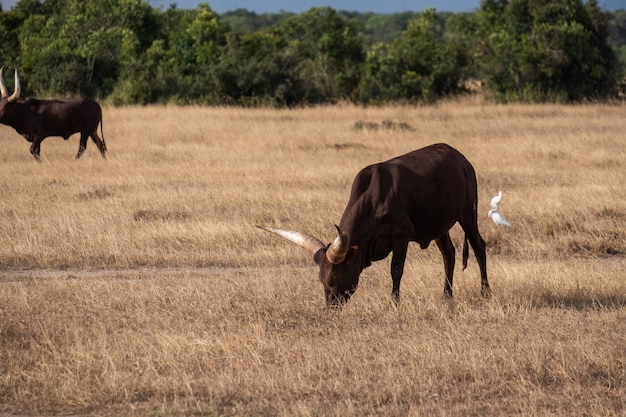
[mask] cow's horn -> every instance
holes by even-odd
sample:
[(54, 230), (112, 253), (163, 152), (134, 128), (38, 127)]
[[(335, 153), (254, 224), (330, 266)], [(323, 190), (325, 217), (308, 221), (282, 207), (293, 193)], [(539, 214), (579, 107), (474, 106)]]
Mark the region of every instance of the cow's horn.
[(278, 235), (302, 247), (313, 257), (320, 249), (324, 249), (325, 245), (318, 239), (310, 235), (300, 232), (282, 229), (268, 227), (262, 226), (256, 226), (259, 228), (270, 232)]
[(13, 94), (8, 98), (9, 103), (10, 102), (14, 102), (18, 100), (21, 92), (21, 88), (18, 75), (17, 68), (15, 71), (15, 86)]
[(328, 261), (332, 264), (340, 264), (345, 258), (349, 248), (349, 237), (347, 233), (342, 232), (340, 228), (336, 224), (336, 228), (338, 232), (337, 236), (330, 246), (326, 253), (326, 257)]
[(0, 70), (0, 86), (1, 98), (3, 99), (9, 96), (8, 91), (5, 85), (3, 78), (3, 71), (4, 67), (1, 67)]

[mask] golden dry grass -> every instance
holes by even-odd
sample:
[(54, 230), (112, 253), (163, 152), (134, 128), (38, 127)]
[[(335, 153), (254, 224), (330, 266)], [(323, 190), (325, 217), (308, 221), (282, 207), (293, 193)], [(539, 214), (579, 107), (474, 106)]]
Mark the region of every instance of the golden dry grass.
[[(186, 107), (105, 108), (104, 133), (110, 153), (103, 161), (92, 142), (81, 160), (73, 161), (79, 140), (50, 138), (42, 143), (42, 164), (31, 159), (27, 143), (8, 127), (0, 128), (0, 415), (265, 415), (269, 416), (574, 415), (620, 416), (626, 412), (626, 107), (619, 105), (557, 106), (486, 105), (473, 99), (427, 107), (362, 108), (346, 106), (291, 110)], [(438, 250), (410, 246), (399, 308), (390, 303), (389, 261), (382, 261), (364, 271), (358, 292), (341, 311), (326, 311), (316, 269), (303, 250), (253, 227), (258, 224), (300, 229), (329, 241), (347, 200), (351, 181), (361, 167), (436, 142), (447, 142), (465, 154), (477, 170), (481, 203), (479, 225), (488, 246), (488, 271), (494, 294), (488, 301), (479, 296), (478, 268), (472, 254), (467, 271), (455, 271), (455, 301), (443, 301), (443, 267)], [(500, 188), (505, 192), (501, 210), (514, 225), (509, 231), (498, 230), (486, 216), (489, 200)], [(459, 247), (462, 237), (457, 225), (452, 238)]]

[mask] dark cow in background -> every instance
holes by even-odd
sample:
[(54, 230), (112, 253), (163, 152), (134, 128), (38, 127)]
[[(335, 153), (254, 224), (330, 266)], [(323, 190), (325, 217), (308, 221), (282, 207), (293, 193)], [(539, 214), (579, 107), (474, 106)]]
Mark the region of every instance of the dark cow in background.
[(397, 303), (409, 241), (417, 242), (423, 250), (434, 240), (442, 253), (445, 267), (444, 295), (452, 297), (453, 274), (455, 263), (455, 249), (448, 232), (457, 221), (465, 232), (463, 251), (463, 268), (467, 266), (469, 240), (478, 262), (481, 276), (481, 289), (484, 296), (490, 292), (487, 276), (485, 243), (479, 232), (477, 222), (477, 183), (474, 169), (468, 160), (457, 150), (445, 144), (435, 144), (365, 168), (359, 172), (353, 183), (350, 198), (337, 229), (338, 235), (330, 245), (325, 245), (318, 239), (305, 233), (269, 227), (259, 227), (294, 242), (307, 250), (319, 267), (319, 277), (324, 287), (327, 306), (333, 306), (347, 302), (357, 287), (360, 273), (373, 262), (384, 259), (392, 252), (391, 273), (393, 284), (392, 294)]
[(80, 133), (80, 143), (76, 159), (80, 158), (86, 148), (88, 137), (92, 138), (104, 158), (106, 153), (106, 143), (98, 135), (97, 128), (99, 124), (102, 136), (102, 111), (100, 105), (92, 100), (84, 98), (78, 98), (63, 100), (48, 100), (28, 99), (22, 103), (18, 101), (21, 90), (17, 69), (15, 73), (15, 87), (13, 93), (10, 97), (3, 79), (3, 68), (0, 68), (0, 86), (2, 97), (0, 104), (0, 122), (13, 128), (28, 141), (32, 143), (30, 150), (31, 154), (38, 160), (40, 159), (40, 144), (46, 137), (59, 136), (66, 140), (75, 133)]

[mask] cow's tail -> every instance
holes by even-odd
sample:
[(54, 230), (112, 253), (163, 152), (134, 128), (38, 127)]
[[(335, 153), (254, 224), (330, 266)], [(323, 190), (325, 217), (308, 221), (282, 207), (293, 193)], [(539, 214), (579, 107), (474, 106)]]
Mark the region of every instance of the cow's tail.
[(467, 234), (465, 234), (464, 238), (464, 242), (462, 252), (462, 262), (463, 270), (465, 270), (467, 266), (468, 256), (469, 255), (468, 242)]

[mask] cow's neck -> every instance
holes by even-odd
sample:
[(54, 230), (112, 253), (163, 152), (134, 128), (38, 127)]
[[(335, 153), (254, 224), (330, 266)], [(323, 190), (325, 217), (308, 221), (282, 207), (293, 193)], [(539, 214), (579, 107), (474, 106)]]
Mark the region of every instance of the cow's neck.
[(32, 111), (22, 104), (17, 102), (13, 109), (14, 113), (13, 114), (14, 117), (7, 124), (12, 127), (20, 134), (30, 133), (32, 123), (30, 123), (32, 118)]
[(346, 209), (342, 217), (339, 227), (350, 236), (350, 246), (358, 246), (361, 259), (361, 271), (371, 265), (372, 261), (377, 260), (376, 247), (377, 249), (377, 232), (376, 221), (370, 204), (359, 204), (359, 202), (352, 202)]

